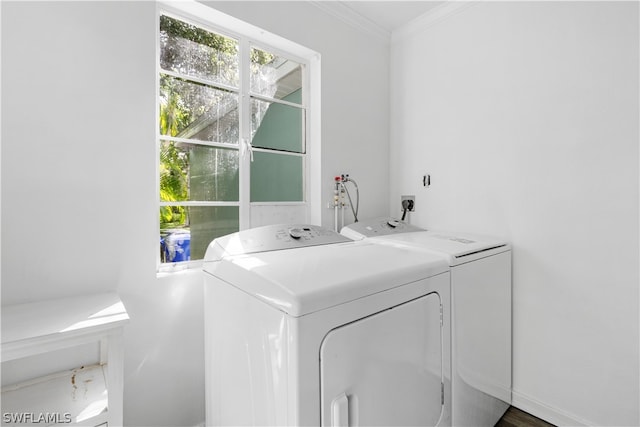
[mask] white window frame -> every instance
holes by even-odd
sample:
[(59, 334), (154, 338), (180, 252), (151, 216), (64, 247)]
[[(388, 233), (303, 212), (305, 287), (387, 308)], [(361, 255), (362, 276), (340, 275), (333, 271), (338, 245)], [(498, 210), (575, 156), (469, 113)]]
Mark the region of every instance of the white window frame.
[[(242, 140), (250, 140), (251, 129), (249, 121), (240, 119), (239, 161), (244, 164), (240, 165), (239, 190), (239, 202), (180, 203), (183, 205), (239, 206), (239, 229), (243, 230), (252, 227), (251, 214), (252, 207), (269, 206), (305, 206), (305, 223), (321, 225), (321, 190), (320, 143), (321, 139), (320, 112), (321, 87), (320, 82), (320, 54), (308, 48), (269, 32), (193, 0), (184, 1), (156, 1), (156, 91), (159, 86), (160, 67), (158, 59), (160, 51), (159, 34), (160, 16), (165, 13), (178, 19), (189, 21), (213, 32), (239, 40), (240, 44), (240, 70), (248, 70), (248, 54), (242, 54), (252, 47), (257, 47), (303, 64), (303, 98), (302, 103), (306, 111), (305, 140), (306, 149), (303, 155), (303, 184), (304, 202), (250, 202), (250, 157), (246, 151), (248, 147)], [(159, 251), (156, 251), (157, 269), (158, 274), (202, 267), (202, 260), (168, 263), (161, 263)], [(157, 207), (163, 206), (159, 194), (159, 139), (169, 139), (159, 134), (159, 102), (156, 102), (156, 129), (155, 152)], [(249, 95), (249, 74), (241, 72), (240, 97), (239, 102), (245, 104), (241, 111), (249, 111), (248, 106), (252, 99)], [(156, 230), (160, 229), (159, 218), (156, 213)], [(254, 151), (274, 152), (257, 148), (250, 148)], [(283, 156), (288, 153), (277, 152)], [(298, 156), (302, 154), (290, 153)]]

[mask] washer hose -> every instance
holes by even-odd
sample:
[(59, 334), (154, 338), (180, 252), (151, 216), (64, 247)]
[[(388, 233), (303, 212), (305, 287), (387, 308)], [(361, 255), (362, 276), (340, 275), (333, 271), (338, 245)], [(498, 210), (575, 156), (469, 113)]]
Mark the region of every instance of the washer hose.
[[(341, 181), (342, 186), (346, 193), (351, 207), (352, 212), (354, 216), (354, 222), (358, 222), (359, 200), (359, 191), (357, 183), (352, 179), (346, 176)], [(344, 182), (352, 182), (356, 190), (356, 205), (355, 209), (349, 192)]]

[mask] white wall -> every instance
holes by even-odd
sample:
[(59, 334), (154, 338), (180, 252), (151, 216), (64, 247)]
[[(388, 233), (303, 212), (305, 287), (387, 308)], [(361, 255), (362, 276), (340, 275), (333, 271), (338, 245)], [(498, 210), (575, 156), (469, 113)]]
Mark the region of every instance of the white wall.
[[(204, 421), (202, 277), (199, 271), (156, 277), (155, 257), (157, 249), (155, 155), (155, 4), (151, 2), (2, 2), (2, 305), (117, 289), (132, 318), (125, 332), (125, 424), (133, 426), (193, 426)], [(359, 181), (362, 195), (361, 211), (372, 216), (386, 213), (388, 190), (388, 46), (372, 41), (306, 2), (258, 3), (220, 4), (220, 9), (308, 47), (322, 54), (322, 166), (324, 203), (331, 201), (332, 176), (346, 171)], [(332, 226), (332, 210), (323, 210), (323, 225)], [(371, 155), (366, 165), (362, 160), (363, 151)]]
[[(416, 194), (416, 212), (410, 217), (413, 223), (430, 228), (453, 229), (503, 236), (513, 242), (513, 370), (514, 404), (557, 424), (639, 425), (639, 251), (638, 247), (639, 165), (639, 41), (638, 2), (484, 2), (472, 6), (457, 8), (456, 13), (430, 24), (427, 16), (394, 33), (391, 56), (391, 174), (390, 211), (396, 215), (400, 194)], [(426, 190), (420, 185), (423, 173), (432, 175), (432, 186)]]

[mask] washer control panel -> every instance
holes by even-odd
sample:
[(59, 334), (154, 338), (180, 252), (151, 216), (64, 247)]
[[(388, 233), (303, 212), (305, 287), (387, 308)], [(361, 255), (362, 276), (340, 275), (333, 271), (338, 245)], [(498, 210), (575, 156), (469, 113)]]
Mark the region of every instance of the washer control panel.
[(358, 222), (345, 227), (342, 229), (341, 234), (355, 240), (359, 240), (364, 238), (396, 234), (419, 231), (426, 231), (423, 229), (390, 217), (376, 219)]
[(332, 230), (314, 225), (293, 224), (289, 225), (270, 225), (246, 230), (230, 234), (216, 239), (209, 245), (208, 254), (205, 258), (210, 254), (212, 259), (218, 259), (226, 255), (237, 255), (305, 247), (348, 242), (352, 240)]
[(296, 247), (312, 245), (329, 244), (348, 241), (345, 237), (331, 230), (317, 226), (307, 225), (282, 225), (278, 226), (270, 226), (247, 230), (241, 233), (253, 239), (257, 238), (263, 241), (263, 246), (274, 245), (278, 247), (285, 246), (281, 248), (286, 250), (287, 246)]

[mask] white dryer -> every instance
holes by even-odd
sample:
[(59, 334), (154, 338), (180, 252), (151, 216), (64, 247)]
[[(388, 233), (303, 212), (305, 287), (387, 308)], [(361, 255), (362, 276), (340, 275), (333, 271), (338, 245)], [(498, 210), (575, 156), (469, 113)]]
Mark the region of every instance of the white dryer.
[(438, 254), (450, 265), (452, 317), (452, 426), (493, 427), (511, 404), (512, 347), (511, 342), (511, 250), (510, 244), (498, 239), (460, 233), (428, 231), (392, 218), (379, 218), (352, 224), (342, 229), (341, 233), (352, 239), (393, 246), (404, 245), (423, 251), (431, 259), (432, 254)]
[(427, 257), (411, 249), (352, 241), (330, 230), (315, 226), (296, 225), (292, 226), (268, 226), (239, 232), (215, 240), (209, 245), (204, 262), (205, 292), (205, 349), (206, 425), (333, 426), (401, 426), (450, 426), (450, 288), (449, 268), (440, 256)]

